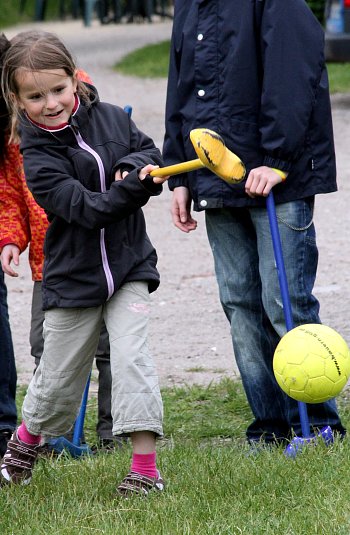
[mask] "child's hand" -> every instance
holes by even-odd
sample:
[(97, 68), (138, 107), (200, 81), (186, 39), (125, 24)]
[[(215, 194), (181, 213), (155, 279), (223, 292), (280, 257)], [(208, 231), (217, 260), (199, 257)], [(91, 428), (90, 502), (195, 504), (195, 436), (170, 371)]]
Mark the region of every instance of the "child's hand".
[(261, 166), (251, 170), (248, 176), (245, 186), (245, 190), (247, 194), (251, 197), (262, 196), (267, 197), (272, 188), (283, 181), (280, 175), (272, 168), (265, 166)]
[[(141, 181), (145, 179), (147, 175), (149, 175), (151, 171), (158, 169), (160, 167), (150, 164), (148, 164), (148, 165), (141, 169), (141, 170), (138, 176)], [(153, 182), (156, 184), (161, 184), (168, 180), (169, 176), (168, 175), (164, 177), (153, 176)]]
[(1, 263), (3, 271), (8, 275), (14, 277), (18, 277), (18, 273), (13, 270), (11, 266), (11, 260), (16, 265), (14, 266), (19, 266), (19, 260), (20, 250), (18, 246), (14, 244), (8, 244), (3, 247), (1, 254)]

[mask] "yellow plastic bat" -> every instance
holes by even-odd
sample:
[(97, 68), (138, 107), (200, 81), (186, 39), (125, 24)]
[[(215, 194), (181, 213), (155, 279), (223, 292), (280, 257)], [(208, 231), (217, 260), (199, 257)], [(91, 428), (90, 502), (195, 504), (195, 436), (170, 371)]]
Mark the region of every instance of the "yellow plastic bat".
[(198, 159), (193, 160), (157, 169), (151, 172), (151, 176), (160, 176), (160, 177), (188, 172), (204, 167), (208, 168), (222, 179), (231, 184), (235, 184), (240, 182), (245, 178), (246, 170), (244, 165), (240, 158), (228, 149), (225, 145), (224, 141), (220, 135), (211, 130), (203, 128), (199, 128), (190, 131), (190, 138), (197, 155)]

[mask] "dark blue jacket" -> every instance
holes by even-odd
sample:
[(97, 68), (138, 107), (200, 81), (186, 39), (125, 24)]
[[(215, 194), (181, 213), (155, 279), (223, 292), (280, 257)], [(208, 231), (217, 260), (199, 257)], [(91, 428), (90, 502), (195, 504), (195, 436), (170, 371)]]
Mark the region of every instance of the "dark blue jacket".
[[(287, 180), (274, 188), (276, 202), (288, 201), (336, 190), (336, 173), (328, 79), (324, 58), (324, 31), (304, 0), (175, 0), (175, 10), (166, 107), (166, 130), (163, 153), (166, 165), (196, 158), (189, 136), (191, 129), (201, 127), (212, 129), (222, 135), (228, 148), (242, 159), (248, 170), (263, 165), (278, 168), (289, 172)], [(182, 184), (190, 187), (195, 209), (254, 205), (264, 203), (262, 198), (251, 199), (244, 193), (244, 184), (229, 186), (206, 169), (177, 176), (169, 181), (170, 190)]]
[[(21, 123), (21, 150), (23, 154), (26, 179), (36, 201), (46, 210), (50, 221), (45, 240), (45, 258), (43, 274), (43, 308), (93, 307), (103, 304), (127, 281), (147, 280), (151, 292), (159, 286), (159, 276), (156, 266), (158, 256), (147, 235), (144, 217), (141, 207), (146, 204), (151, 196), (160, 193), (161, 189), (138, 179), (138, 170), (149, 163), (162, 166), (161, 155), (151, 139), (141, 132), (122, 109), (110, 104), (100, 102), (96, 93), (90, 106), (81, 103), (68, 125), (59, 130), (50, 131), (33, 124), (23, 115)], [(114, 173), (117, 168), (126, 169), (131, 172), (124, 180), (115, 182)]]

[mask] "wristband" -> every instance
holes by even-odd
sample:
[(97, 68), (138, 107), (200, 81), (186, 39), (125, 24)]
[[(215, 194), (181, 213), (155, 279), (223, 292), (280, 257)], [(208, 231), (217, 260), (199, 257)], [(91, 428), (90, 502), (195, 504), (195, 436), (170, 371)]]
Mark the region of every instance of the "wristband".
[(274, 168), (272, 168), (273, 170), (274, 171), (281, 177), (282, 181), (282, 182), (286, 180), (287, 176), (287, 173), (281, 170)]

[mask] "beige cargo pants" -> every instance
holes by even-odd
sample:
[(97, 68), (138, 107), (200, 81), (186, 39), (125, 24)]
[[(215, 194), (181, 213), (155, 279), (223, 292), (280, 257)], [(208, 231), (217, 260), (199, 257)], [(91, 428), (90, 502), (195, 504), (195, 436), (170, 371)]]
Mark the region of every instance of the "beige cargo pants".
[(129, 433), (137, 431), (150, 431), (162, 436), (163, 408), (158, 379), (154, 363), (148, 347), (148, 327), (150, 311), (150, 299), (147, 282), (128, 282), (103, 306), (88, 308), (61, 309), (57, 308), (45, 312), (44, 333), (44, 351), (38, 368), (29, 386), (22, 408), (22, 415), (28, 429), (33, 435), (58, 436), (66, 433), (73, 425), (79, 410), (85, 385), (92, 366), (99, 338), (101, 323), (104, 318), (110, 340), (110, 353), (112, 380), (112, 402), (113, 434)]

